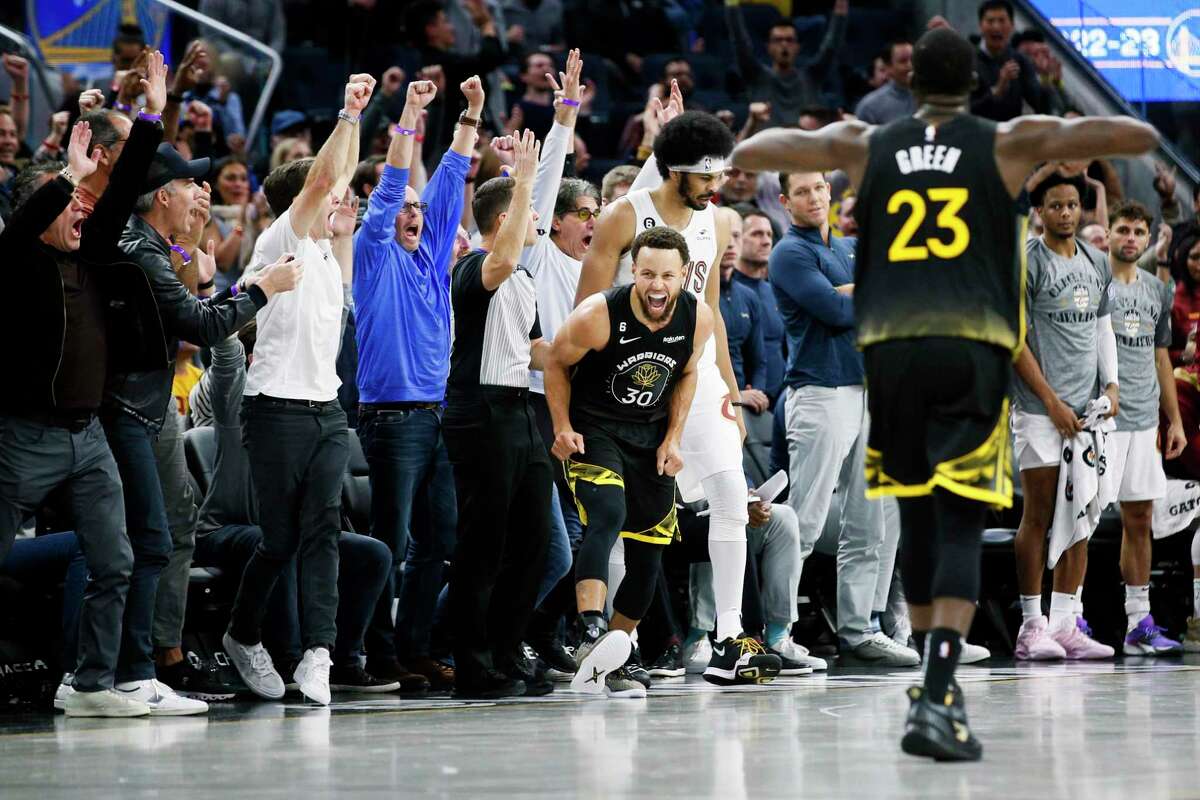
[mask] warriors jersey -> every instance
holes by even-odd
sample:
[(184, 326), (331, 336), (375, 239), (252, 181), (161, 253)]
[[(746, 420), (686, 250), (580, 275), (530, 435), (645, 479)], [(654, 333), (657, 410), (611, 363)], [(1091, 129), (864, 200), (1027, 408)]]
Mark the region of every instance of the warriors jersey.
[(1017, 208), (1002, 179), (995, 161), (995, 122), (961, 114), (935, 127), (911, 116), (877, 128), (870, 134), (868, 162), (854, 214), (859, 224), (854, 302), (860, 348), (895, 339), (930, 337), (966, 338), (998, 346), (1014, 353), (1021, 348), (1023, 330), (1023, 276)]

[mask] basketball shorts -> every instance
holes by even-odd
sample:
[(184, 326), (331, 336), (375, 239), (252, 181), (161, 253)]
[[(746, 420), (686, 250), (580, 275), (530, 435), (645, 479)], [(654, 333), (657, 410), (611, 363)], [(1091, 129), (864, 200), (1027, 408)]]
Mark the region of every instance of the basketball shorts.
[(584, 438), (584, 451), (563, 463), (567, 483), (575, 497), (582, 524), (588, 525), (586, 511), (578, 499), (577, 486), (579, 482), (620, 487), (624, 492), (626, 513), (620, 536), (653, 544), (668, 545), (678, 534), (675, 500), (675, 477), (657, 474), (657, 450), (662, 441), (665, 424), (636, 424), (576, 417), (573, 421), (575, 430)]
[(1166, 493), (1166, 479), (1157, 442), (1158, 429), (1138, 431), (1114, 431), (1106, 436), (1104, 451), (1104, 460), (1113, 486), (1117, 487), (1117, 501), (1130, 502), (1162, 499)]
[(871, 420), (866, 460), (867, 494), (870, 499), (888, 495), (904, 498), (928, 495), (937, 487), (971, 500), (1006, 508), (1012, 505), (1011, 447), (1008, 426), (1008, 392), (1011, 369), (1011, 354), (995, 346), (965, 339), (935, 337), (887, 341), (867, 347), (865, 354), (868, 406)]
[(715, 364), (703, 364), (698, 367), (697, 386), (681, 439), (680, 450), (684, 467), (677, 477), (680, 494), (684, 502), (695, 502), (703, 498), (702, 480), (713, 475), (730, 470), (742, 470), (742, 442), (728, 388)]

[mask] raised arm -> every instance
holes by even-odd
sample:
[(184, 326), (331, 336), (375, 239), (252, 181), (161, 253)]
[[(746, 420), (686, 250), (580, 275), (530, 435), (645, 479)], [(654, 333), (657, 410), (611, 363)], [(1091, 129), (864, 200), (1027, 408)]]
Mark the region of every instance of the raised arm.
[(27, 134), (30, 104), (29, 83), (29, 62), (24, 58), (15, 54), (5, 54), (2, 59), (4, 69), (11, 79), (12, 87), (10, 99), (10, 107), (19, 138), (23, 140)]
[(569, 53), (565, 72), (560, 72), (561, 88), (551, 73), (546, 75), (555, 90), (555, 121), (545, 140), (535, 179), (533, 193), (533, 206), (544, 228), (544, 236), (549, 236), (552, 227), (551, 222), (564, 169), (567, 154), (573, 145), (574, 131), (582, 91), (580, 81), (582, 62), (577, 48)]
[(1016, 197), (1025, 178), (1035, 165), (1043, 161), (1090, 160), (1096, 158), (1139, 155), (1157, 148), (1160, 136), (1152, 126), (1129, 117), (1084, 117), (1069, 119), (1045, 116), (1024, 116), (998, 125), (995, 152), (996, 162), (1011, 195)]
[(98, 148), (89, 153), (91, 134), (89, 122), (80, 120), (72, 129), (67, 150), (68, 166), (64, 173), (46, 182), (22, 205), (15, 210), (9, 222), (0, 233), (0, 251), (11, 253), (18, 247), (22, 249), (42, 234), (71, 202), (75, 186), (95, 171), (100, 152)]
[(740, 0), (725, 0), (725, 10), (726, 24), (736, 57), (736, 64), (745, 82), (749, 83), (758, 78), (765, 70), (764, 66), (758, 61), (740, 6)]
[(827, 25), (826, 31), (817, 53), (810, 64), (810, 69), (821, 74), (822, 78), (828, 70), (844, 44), (848, 27), (849, 0), (835, 0), (830, 19)]
[(345, 162), (350, 140), (356, 136), (355, 122), (369, 101), (374, 79), (366, 75), (367, 81), (351, 81), (345, 86), (343, 111), (335, 128), (320, 149), (306, 177), (304, 185), (290, 207), (290, 222), (295, 235), (302, 238), (308, 235), (323, 207), (325, 196), (334, 190), (345, 168)]
[(540, 147), (532, 131), (527, 130), (514, 146), (516, 156), (513, 174), (515, 184), (507, 212), (498, 229), (491, 252), (487, 255), (482, 265), (481, 281), (486, 290), (493, 291), (509, 278), (516, 267), (523, 249), (531, 211), (532, 189)]
[(608, 344), (610, 327), (606, 298), (601, 294), (593, 294), (569, 315), (557, 332), (543, 366), (547, 405), (551, 414), (555, 435), (552, 451), (557, 458), (564, 460), (575, 452), (584, 453), (583, 437), (573, 430), (569, 417), (571, 390), (569, 370), (591, 350), (601, 350)]
[(407, 133), (403, 131), (416, 131), (421, 112), (436, 96), (436, 89), (432, 81), (412, 81), (408, 86), (405, 105), (398, 125), (391, 132), (391, 140), (387, 155), (387, 161), (379, 182), (369, 198), (362, 225), (362, 235), (375, 242), (384, 242), (395, 238), (395, 219), (405, 201), (410, 172), (408, 170), (414, 145), (414, 133)]
[(673, 390), (670, 400), (667, 429), (662, 443), (657, 450), (657, 474), (675, 475), (684, 467), (679, 445), (683, 431), (694, 397), (697, 381), (696, 365), (714, 328), (714, 317), (707, 305), (698, 302), (693, 351)]
[(604, 208), (594, 227), (592, 243), (583, 259), (575, 300), (577, 305), (591, 295), (609, 288), (614, 282), (622, 253), (630, 242), (634, 224), (634, 213), (632, 205), (623, 198)]
[(182, 96), (195, 87), (208, 59), (208, 55), (201, 40), (197, 39), (189, 44), (182, 59), (176, 69), (172, 85), (162, 117), (165, 141), (174, 142), (177, 138), (180, 114), (182, 109)]
[(747, 171), (810, 172), (844, 169), (854, 185), (859, 186), (866, 165), (868, 150), (868, 140), (872, 127), (860, 121), (855, 120), (835, 123), (813, 132), (791, 129), (771, 129), (758, 133), (736, 146), (732, 158), (733, 165)]
[[(482, 82), (478, 75), (473, 75), (460, 84), (460, 89), (467, 101), (466, 115), (473, 119), (480, 119), (483, 112), (485, 101), (485, 94)], [(460, 124), (456, 128), (450, 149), (460, 155), (469, 158), (473, 155), (475, 144), (478, 137), (478, 130), (475, 126)]]

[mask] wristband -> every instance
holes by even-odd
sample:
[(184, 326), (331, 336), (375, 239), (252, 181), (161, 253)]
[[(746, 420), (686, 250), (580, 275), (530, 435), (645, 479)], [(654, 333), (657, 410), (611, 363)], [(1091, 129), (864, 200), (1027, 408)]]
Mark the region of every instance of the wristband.
[(204, 282), (197, 285), (197, 291), (201, 291), (210, 289), (214, 287), (215, 283), (215, 279), (210, 279)]
[(114, 108), (119, 111), (127, 114), (132, 112), (132, 104), (127, 103), (123, 103), (118, 101), (114, 103)]
[(184, 265), (189, 265), (192, 259), (189, 253), (182, 247), (176, 244), (172, 244), (169, 249), (181, 257)]
[(235, 282), (230, 286), (231, 297), (235, 297), (239, 294), (240, 288), (239, 282)]
[(579, 101), (563, 97), (561, 101), (563, 105), (571, 107), (579, 107), (582, 103)]
[(1160, 267), (1169, 267), (1171, 262), (1168, 260), (1157, 260), (1156, 265)]
[(58, 152), (62, 147), (58, 144), (53, 143), (48, 140), (44, 140), (42, 143), (42, 147), (51, 152)]
[(140, 120), (151, 122), (161, 122), (161, 113), (150, 113), (143, 110), (138, 113), (137, 118)]
[(746, 404), (740, 401), (733, 401), (732, 403), (731, 401), (731, 406), (738, 407), (744, 407), (747, 405)]
[(30, 95), (26, 93), (21, 93), (13, 92), (9, 94), (11, 100), (26, 100), (30, 99)]
[(392, 128), (392, 133), (396, 135), (409, 136), (416, 136), (417, 130), (405, 128), (399, 125), (397, 125)]
[(418, 143), (422, 143), (425, 139), (424, 135), (418, 133), (414, 135), (414, 141)]
[(353, 125), (357, 125), (359, 121), (360, 117), (354, 116), (350, 114), (343, 109), (338, 112), (338, 118), (347, 122)]
[(168, 92), (166, 97), (169, 103), (182, 103), (184, 99), (183, 95), (178, 93), (172, 92)]

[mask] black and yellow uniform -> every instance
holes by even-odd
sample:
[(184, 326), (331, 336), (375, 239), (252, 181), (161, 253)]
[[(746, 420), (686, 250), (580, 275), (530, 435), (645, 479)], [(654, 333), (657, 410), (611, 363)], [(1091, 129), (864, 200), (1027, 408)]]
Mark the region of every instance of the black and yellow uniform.
[(859, 346), (864, 350), (871, 425), (866, 466), (870, 496), (921, 497), (940, 487), (968, 499), (1009, 507), (1012, 493), (1007, 400), (1011, 360), (1024, 344), (1024, 273), (1017, 208), (995, 164), (995, 122), (961, 114), (935, 127), (913, 116), (880, 127), (870, 135), (868, 162), (855, 211), (859, 226), (855, 302)]
[(620, 536), (656, 544), (668, 544), (676, 535), (675, 478), (657, 473), (657, 450), (664, 439), (672, 391), (693, 353), (696, 319), (696, 300), (689, 292), (680, 292), (669, 324), (653, 332), (637, 319), (631, 306), (633, 285), (605, 291), (610, 323), (609, 343), (602, 351), (589, 351), (574, 369), (571, 379), (570, 416), (574, 430), (583, 436), (585, 452), (565, 463), (567, 481), (577, 500), (583, 524), (588, 525), (587, 510), (579, 495), (577, 482), (619, 487), (624, 491), (625, 513)]

